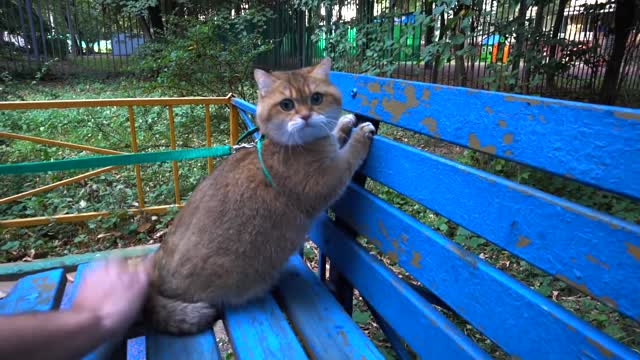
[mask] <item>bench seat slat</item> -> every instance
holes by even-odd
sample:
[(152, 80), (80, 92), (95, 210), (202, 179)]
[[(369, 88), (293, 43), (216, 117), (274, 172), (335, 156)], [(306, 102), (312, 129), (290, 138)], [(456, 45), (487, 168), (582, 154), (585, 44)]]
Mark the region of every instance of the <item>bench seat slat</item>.
[[(334, 208), (335, 214), (367, 238), (391, 258), (395, 258), (402, 267), (478, 329), (512, 355), (525, 359), (559, 358), (566, 359), (580, 357), (584, 353), (591, 354), (593, 358), (635, 359), (639, 357), (626, 347), (572, 314), (557, 304), (537, 293), (430, 228), (357, 185), (352, 184)], [(335, 236), (326, 236), (331, 239), (326, 248), (332, 264), (339, 264), (346, 275), (366, 271), (364, 266), (358, 270), (350, 259), (356, 256), (343, 239)], [(521, 340), (526, 333), (526, 341)]]
[(65, 274), (63, 269), (52, 270), (27, 276), (20, 279), (8, 295), (4, 298), (0, 300), (0, 315), (6, 315), (37, 311), (47, 311), (52, 310), (58, 307), (62, 298), (65, 286), (66, 280)]
[[(123, 345), (124, 339), (112, 339), (102, 344), (88, 354), (83, 357), (83, 360), (89, 360), (110, 359), (114, 357), (120, 358)], [(79, 286), (82, 282), (84, 277), (93, 266), (98, 266), (94, 263), (83, 263), (78, 266), (74, 280), (72, 285), (67, 289), (70, 293), (65, 295), (65, 300), (61, 305), (61, 309), (67, 309), (71, 308), (79, 289)], [(112, 354), (117, 354), (113, 356)]]
[(172, 360), (176, 359), (187, 360), (217, 360), (221, 359), (215, 338), (213, 330), (207, 330), (197, 334), (181, 336), (175, 336), (167, 334), (153, 333), (148, 332), (146, 338), (146, 354), (148, 360)]
[(312, 358), (327, 359), (384, 359), (376, 347), (345, 311), (316, 275), (307, 266), (299, 256), (295, 255), (291, 257), (278, 287), (284, 310), (291, 320), (294, 327), (301, 336)]
[(294, 332), (289, 325), (285, 316), (272, 296), (269, 295), (242, 306), (225, 308), (224, 315), (224, 323), (233, 348), (235, 357), (240, 360), (263, 359), (308, 359)]
[(490, 357), (466, 336), (443, 315), (382, 263), (371, 255), (345, 233), (332, 224), (327, 215), (322, 215), (314, 223), (309, 237), (330, 257), (331, 267), (335, 266), (373, 307), (422, 358), (489, 359)]
[[(587, 183), (636, 198), (640, 198), (640, 164), (637, 160), (640, 156), (640, 110), (590, 104), (470, 89), (362, 75), (332, 72), (330, 78), (339, 88), (343, 95), (343, 107), (347, 110), (457, 144), (541, 168), (562, 176), (569, 176)], [(353, 89), (358, 90), (354, 97), (350, 95)]]
[(640, 320), (640, 259), (640, 226), (622, 220), (593, 210), (546, 193), (414, 148), (377, 135), (362, 169), (364, 174), (409, 197), (434, 211), (557, 277), (612, 306), (635, 319)]

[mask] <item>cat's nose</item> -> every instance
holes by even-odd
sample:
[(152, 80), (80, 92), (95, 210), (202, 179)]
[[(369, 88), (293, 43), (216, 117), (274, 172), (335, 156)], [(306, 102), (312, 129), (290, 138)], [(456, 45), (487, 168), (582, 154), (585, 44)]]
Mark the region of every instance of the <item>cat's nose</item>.
[(299, 116), (302, 120), (307, 121), (308, 121), (311, 116), (311, 112), (306, 111), (299, 114)]

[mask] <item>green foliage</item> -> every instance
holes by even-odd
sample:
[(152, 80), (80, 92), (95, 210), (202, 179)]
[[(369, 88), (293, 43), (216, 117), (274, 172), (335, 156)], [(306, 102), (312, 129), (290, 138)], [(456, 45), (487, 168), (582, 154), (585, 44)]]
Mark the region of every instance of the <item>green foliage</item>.
[[(451, 58), (455, 56), (462, 57), (473, 61), (477, 61), (477, 53), (475, 48), (469, 41), (474, 34), (472, 26), (473, 20), (478, 14), (480, 8), (478, 2), (469, 0), (462, 1), (456, 0), (440, 0), (436, 2), (431, 15), (425, 15), (417, 14), (416, 24), (434, 27), (438, 24), (438, 31), (446, 35), (431, 40), (424, 50), (423, 55), (423, 60), (428, 63), (434, 62), (436, 66), (441, 66), (445, 63), (450, 62)], [(448, 14), (443, 28), (440, 24), (440, 17), (446, 14)]]
[(118, 12), (133, 16), (144, 16), (148, 14), (147, 9), (158, 5), (158, 0), (97, 0), (96, 5), (103, 7), (108, 7)]
[(355, 322), (359, 324), (363, 324), (369, 322), (371, 319), (371, 313), (368, 311), (364, 311), (356, 310), (354, 311), (353, 312), (352, 317)]
[(311, 37), (315, 41), (325, 40), (325, 54), (333, 59), (334, 70), (361, 72), (384, 76), (389, 76), (395, 69), (401, 54), (409, 52), (406, 45), (409, 39), (413, 38), (416, 33), (420, 31), (421, 23), (411, 24), (400, 27), (396, 39), (389, 30), (392, 26), (395, 13), (383, 13), (376, 18), (377, 22), (360, 22), (356, 20), (343, 23), (335, 23), (331, 33), (327, 34), (325, 30), (320, 27)]
[(485, 75), (481, 80), (488, 86), (490, 90), (496, 91), (502, 89), (505, 85), (511, 88), (516, 86), (519, 74), (519, 70), (512, 70), (511, 66), (509, 65), (497, 63), (493, 63), (486, 65), (486, 71)]
[(232, 18), (228, 13), (222, 12), (204, 20), (189, 18), (173, 18), (169, 21), (163, 38), (147, 43), (140, 47), (136, 57), (137, 61), (132, 69), (142, 77), (151, 80), (151, 88), (170, 92), (177, 95), (224, 96), (231, 92), (250, 100), (254, 95), (252, 73), (256, 56), (271, 49), (272, 44), (262, 38), (260, 34), (266, 27), (272, 15), (268, 9), (254, 9)]

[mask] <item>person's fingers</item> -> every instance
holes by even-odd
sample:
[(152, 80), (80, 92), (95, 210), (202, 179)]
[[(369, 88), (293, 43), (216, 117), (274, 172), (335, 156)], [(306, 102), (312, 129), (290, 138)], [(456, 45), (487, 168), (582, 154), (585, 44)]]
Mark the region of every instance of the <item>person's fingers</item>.
[(142, 266), (147, 273), (151, 273), (153, 270), (154, 262), (154, 258), (153, 254), (151, 254), (146, 257), (145, 258), (142, 263)]

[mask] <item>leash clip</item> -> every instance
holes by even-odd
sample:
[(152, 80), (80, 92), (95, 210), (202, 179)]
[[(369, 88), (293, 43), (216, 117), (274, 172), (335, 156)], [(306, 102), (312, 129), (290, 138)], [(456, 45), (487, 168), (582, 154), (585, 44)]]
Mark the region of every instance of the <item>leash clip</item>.
[(239, 144), (237, 145), (232, 146), (234, 154), (238, 149), (245, 148), (253, 148), (257, 145), (253, 144)]

